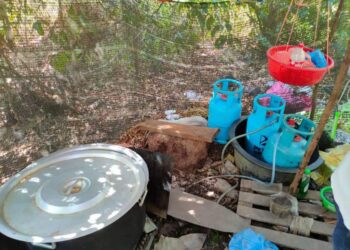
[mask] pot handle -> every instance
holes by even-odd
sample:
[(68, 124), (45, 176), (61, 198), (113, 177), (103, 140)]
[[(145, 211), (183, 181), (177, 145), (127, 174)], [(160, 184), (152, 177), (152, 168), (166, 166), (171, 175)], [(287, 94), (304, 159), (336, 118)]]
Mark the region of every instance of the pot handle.
[(56, 249), (56, 243), (32, 243), (33, 246), (35, 246), (47, 249)]
[(148, 192), (148, 191), (147, 187), (146, 189), (139, 201), (139, 206), (141, 207), (143, 205)]

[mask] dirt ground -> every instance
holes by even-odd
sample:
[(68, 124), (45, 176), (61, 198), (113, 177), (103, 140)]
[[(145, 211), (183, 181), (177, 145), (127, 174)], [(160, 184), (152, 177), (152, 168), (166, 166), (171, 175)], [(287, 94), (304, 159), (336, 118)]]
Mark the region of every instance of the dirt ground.
[[(122, 132), (144, 119), (151, 119), (164, 118), (164, 110), (175, 109), (180, 113), (191, 116), (191, 112), (186, 114), (190, 108), (201, 108), (201, 116), (205, 112), (211, 93), (211, 84), (222, 76), (233, 75), (244, 84), (245, 92), (249, 94), (251, 90), (263, 91), (263, 84), (270, 79), (264, 63), (252, 60), (246, 60), (250, 55), (227, 50), (213, 50), (209, 47), (202, 47), (196, 51), (195, 55), (178, 65), (164, 65), (166, 70), (155, 75), (144, 71), (139, 79), (140, 89), (123, 87), (124, 78), (116, 76), (102, 87), (87, 89), (84, 96), (78, 96), (73, 112), (69, 110), (58, 115), (44, 114), (36, 115), (23, 124), (16, 124), (10, 127), (0, 127), (0, 183), (4, 183), (7, 179), (30, 163), (47, 154), (72, 145), (102, 142), (113, 142), (117, 140)], [(243, 101), (244, 113), (250, 112), (252, 96), (245, 94)], [(198, 100), (188, 100), (184, 94), (188, 90), (192, 90), (203, 97)], [(199, 112), (192, 111), (192, 115)]]
[[(166, 70), (158, 74), (144, 73), (137, 80), (142, 88), (125, 88), (121, 87), (125, 79), (115, 76), (101, 88), (94, 88), (87, 90), (85, 96), (79, 96), (73, 112), (67, 111), (59, 115), (41, 115), (33, 117), (28, 123), (14, 125), (10, 127), (0, 127), (0, 185), (30, 163), (54, 151), (73, 145), (102, 142), (111, 143), (127, 144), (137, 147), (143, 147), (145, 142), (144, 135), (129, 129), (138, 122), (142, 120), (164, 118), (164, 110), (175, 109), (184, 116), (199, 115), (206, 117), (208, 101), (211, 95), (211, 84), (220, 78), (230, 75), (241, 81), (245, 89), (243, 100), (243, 114), (248, 114), (251, 110), (252, 97), (267, 90), (265, 83), (271, 80), (266, 68), (266, 61), (254, 58), (251, 54), (227, 50), (212, 50), (210, 46), (204, 46), (195, 52), (194, 56), (176, 65), (165, 65)], [(208, 199), (217, 201), (221, 193), (214, 190), (215, 179), (207, 180), (192, 186), (192, 184), (208, 176), (220, 174), (221, 170), (219, 162), (222, 146), (217, 144), (212, 144), (209, 149), (209, 156), (206, 162), (195, 171), (187, 172), (175, 169), (173, 173), (173, 186)], [(208, 234), (204, 249), (213, 250), (226, 248), (230, 235), (191, 225), (187, 223), (170, 218), (166, 220), (152, 217), (159, 227), (158, 235), (177, 237), (188, 233), (199, 232)], [(220, 203), (231, 210), (236, 210), (237, 201), (226, 196)], [(187, 99), (184, 93), (190, 90), (194, 91), (202, 97), (196, 101)], [(236, 180), (228, 180), (232, 186)]]
[[(216, 179), (205, 179), (208, 177), (223, 174), (221, 160), (220, 158), (223, 145), (212, 143), (208, 149), (209, 154), (206, 162), (197, 167), (190, 170), (173, 169), (172, 184), (172, 188), (179, 188), (184, 191), (194, 194), (216, 202), (222, 193), (215, 189), (214, 184), (215, 186)], [(205, 233), (207, 236), (203, 249), (208, 250), (221, 250), (226, 248), (230, 238), (232, 235), (211, 230), (169, 217), (165, 220), (153, 215), (150, 215), (151, 219), (155, 222), (158, 227), (158, 231), (155, 236), (153, 243), (156, 243), (161, 235), (169, 237), (177, 238), (183, 235), (191, 233)], [(146, 132), (138, 131), (131, 129), (122, 134), (121, 139), (116, 142), (122, 145), (142, 148), (146, 148), (148, 138)], [(237, 199), (226, 196), (221, 200), (220, 204), (236, 212), (237, 204)], [(143, 249), (150, 239), (150, 235), (145, 235), (141, 241), (138, 249)], [(237, 184), (238, 180), (232, 179), (227, 179), (230, 184), (233, 185)], [(226, 153), (232, 154), (233, 149), (228, 149)], [(197, 182), (201, 180), (205, 180), (198, 184)]]

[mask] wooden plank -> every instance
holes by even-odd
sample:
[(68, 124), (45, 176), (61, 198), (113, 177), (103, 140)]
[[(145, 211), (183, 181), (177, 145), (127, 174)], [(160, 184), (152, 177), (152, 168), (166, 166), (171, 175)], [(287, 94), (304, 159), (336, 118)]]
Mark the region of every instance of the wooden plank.
[[(267, 211), (254, 208), (239, 206), (237, 210), (237, 213), (241, 216), (257, 221), (271, 224), (276, 225), (287, 226), (289, 227), (292, 221), (292, 216), (285, 218), (281, 218)], [(311, 232), (314, 233), (322, 235), (331, 236), (333, 233), (334, 229), (334, 225), (326, 224), (328, 223), (320, 222), (315, 220), (311, 228)]]
[(243, 179), (241, 179), (240, 186), (240, 190), (245, 191), (252, 191), (252, 182), (254, 182), (249, 180)]
[(320, 192), (318, 191), (313, 190), (309, 190), (305, 198), (303, 199), (308, 200), (312, 200), (321, 201)]
[(220, 205), (215, 202), (207, 200), (198, 196), (183, 192), (177, 189), (172, 189), (170, 193), (170, 197), (168, 211), (168, 215), (187, 222), (201, 226), (219, 231), (232, 233), (240, 231), (249, 226), (249, 222), (232, 211)]
[(328, 211), (323, 207), (319, 205), (315, 204), (312, 204), (303, 202), (299, 202), (298, 205), (299, 211), (300, 211), (305, 214), (308, 214), (314, 216), (318, 216), (323, 218), (336, 220), (336, 214)]
[(274, 183), (271, 185), (267, 185), (256, 182), (252, 182), (251, 185), (251, 187), (252, 191), (256, 192), (260, 194), (269, 195), (276, 194), (281, 192), (283, 187), (282, 183)]
[[(312, 190), (308, 190), (308, 192), (306, 196), (305, 195), (304, 200), (314, 200), (319, 201), (321, 200), (320, 196), (320, 192), (318, 191)], [(283, 187), (283, 191), (287, 193), (289, 193), (289, 187), (285, 187), (287, 186)]]
[(264, 235), (266, 239), (267, 239), (281, 246), (287, 247), (295, 249), (312, 250), (332, 250), (332, 244), (328, 242), (314, 239), (305, 237), (277, 231), (255, 226), (252, 226), (252, 229)]
[[(244, 210), (246, 208), (252, 208), (252, 204), (244, 201), (239, 201), (237, 205), (237, 214), (239, 215), (244, 214), (244, 211), (241, 210)], [(253, 220), (250, 220), (252, 219), (246, 216), (245, 218), (248, 222), (250, 226), (252, 221)], [(246, 206), (247, 205), (249, 206)]]
[(186, 125), (167, 122), (155, 120), (147, 120), (149, 121), (141, 122), (135, 126), (143, 130), (147, 130), (152, 132), (156, 132), (162, 134), (172, 136), (199, 141), (202, 141), (211, 143), (215, 137), (219, 129), (214, 129), (205, 127)]
[[(335, 219), (336, 219), (336, 215), (333, 213), (328, 211), (324, 208), (321, 206), (315, 204), (311, 204), (303, 202), (298, 202), (298, 211), (302, 214), (314, 216), (319, 216), (324, 218)], [(241, 191), (240, 193), (239, 191), (239, 200), (242, 201), (262, 206), (269, 207), (270, 202), (270, 198), (271, 197), (258, 194), (250, 193)]]
[[(248, 207), (252, 208), (253, 206), (253, 204), (248, 202), (242, 201), (239, 200), (237, 206), (237, 214), (239, 214), (238, 209), (242, 207)], [(247, 218), (246, 219), (250, 226), (251, 222), (251, 219)]]
[[(321, 200), (320, 196), (320, 192), (318, 191), (313, 190), (309, 190), (305, 198), (303, 199), (308, 200), (314, 200), (319, 201)], [(243, 190), (246, 191), (252, 191), (253, 181), (249, 180), (246, 180), (242, 179), (241, 182), (241, 189), (243, 186)], [(283, 191), (288, 193), (289, 191), (289, 187), (285, 186), (283, 187)]]

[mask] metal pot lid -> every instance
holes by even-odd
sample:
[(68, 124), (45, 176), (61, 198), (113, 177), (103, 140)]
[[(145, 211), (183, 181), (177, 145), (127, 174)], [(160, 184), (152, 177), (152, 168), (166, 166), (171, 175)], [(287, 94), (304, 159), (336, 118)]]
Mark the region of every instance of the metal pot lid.
[(56, 242), (69, 240), (93, 233), (107, 226), (120, 218), (130, 210), (145, 195), (148, 181), (148, 171), (147, 166), (143, 159), (133, 151), (123, 147), (103, 144), (92, 144), (59, 151), (41, 159), (27, 167), (13, 177), (0, 188), (0, 232), (12, 238), (23, 241), (38, 243)]

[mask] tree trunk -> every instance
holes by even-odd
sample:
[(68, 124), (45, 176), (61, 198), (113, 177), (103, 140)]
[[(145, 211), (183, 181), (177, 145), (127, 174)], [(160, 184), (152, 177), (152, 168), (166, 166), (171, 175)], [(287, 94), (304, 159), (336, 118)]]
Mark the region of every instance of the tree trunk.
[(304, 173), (305, 169), (308, 164), (313, 153), (317, 146), (326, 124), (333, 111), (343, 87), (345, 80), (350, 64), (350, 39), (348, 45), (347, 51), (346, 51), (344, 59), (340, 67), (332, 92), (317, 128), (307, 151), (300, 166), (298, 171), (295, 176), (293, 182), (290, 187), (290, 193), (295, 194), (297, 190), (300, 181)]
[(313, 120), (315, 119), (316, 106), (317, 102), (317, 98), (319, 86), (321, 84), (316, 84), (318, 85), (314, 86), (312, 94), (312, 105), (310, 115), (310, 119)]
[[(334, 38), (335, 32), (337, 29), (339, 23), (340, 17), (340, 15), (344, 7), (345, 0), (340, 0), (335, 16), (333, 20), (332, 25), (329, 36), (329, 43), (331, 43)], [(315, 113), (316, 109), (316, 102), (318, 93), (319, 85), (317, 85), (313, 88), (312, 101), (312, 108), (310, 114), (310, 119), (313, 120), (314, 120)], [(327, 46), (326, 44), (325, 46)]]

